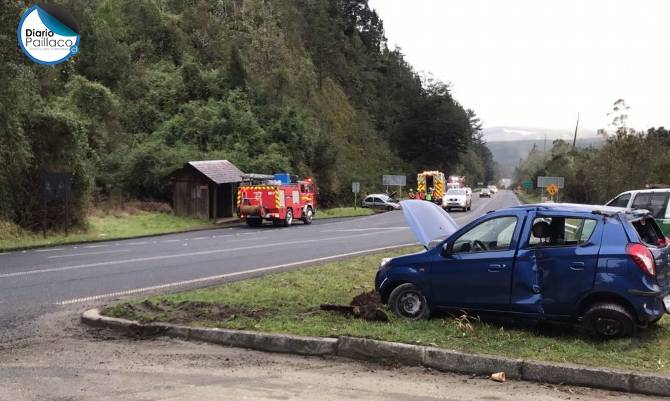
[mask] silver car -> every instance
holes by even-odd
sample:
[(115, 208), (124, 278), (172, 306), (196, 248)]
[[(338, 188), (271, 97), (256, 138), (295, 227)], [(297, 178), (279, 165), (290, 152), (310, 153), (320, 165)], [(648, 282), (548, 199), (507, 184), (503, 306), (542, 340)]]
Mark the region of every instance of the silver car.
[(362, 202), (362, 207), (372, 208), (384, 210), (396, 210), (400, 209), (400, 205), (387, 195), (385, 194), (371, 194), (364, 198)]

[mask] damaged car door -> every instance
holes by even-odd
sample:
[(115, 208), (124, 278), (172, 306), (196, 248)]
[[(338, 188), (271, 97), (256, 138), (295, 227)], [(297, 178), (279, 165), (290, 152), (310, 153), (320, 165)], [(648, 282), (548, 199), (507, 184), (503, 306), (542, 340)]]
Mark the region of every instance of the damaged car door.
[(600, 247), (602, 231), (601, 216), (593, 215), (578, 215), (558, 212), (548, 213), (531, 213), (530, 222), (524, 230), (515, 268), (512, 287), (512, 310), (516, 312), (562, 316), (568, 316), (574, 314), (580, 298), (593, 288)]
[(462, 308), (484, 310), (509, 310), (511, 282), (519, 234), (522, 226), (525, 211), (501, 216), (497, 216), (486, 219), (453, 235), (444, 245), (441, 259), (434, 263), (429, 272), (432, 290), (431, 297), (438, 306), (449, 308)]

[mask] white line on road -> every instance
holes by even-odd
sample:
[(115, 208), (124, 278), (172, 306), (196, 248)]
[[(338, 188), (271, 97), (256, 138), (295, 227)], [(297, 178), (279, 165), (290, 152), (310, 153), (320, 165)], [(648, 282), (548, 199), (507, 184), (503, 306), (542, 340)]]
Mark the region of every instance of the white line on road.
[[(125, 244), (128, 245), (134, 246), (141, 245), (145, 245), (150, 243), (146, 241), (142, 242), (132, 242)], [(155, 240), (154, 243), (156, 243)]]
[(116, 250), (112, 251), (103, 251), (97, 252), (79, 253), (62, 255), (50, 256), (47, 259), (63, 258), (68, 257), (82, 256), (95, 255), (109, 254), (116, 253), (126, 253), (130, 251), (128, 250)]
[(341, 229), (322, 231), (323, 232), (354, 232), (373, 231), (373, 230), (380, 231), (395, 230), (399, 230), (410, 229), (408, 228), (410, 227), (407, 226), (403, 227), (385, 227), (369, 228), (347, 229)]
[(89, 245), (87, 246), (83, 246), (83, 248), (88, 248), (86, 249), (95, 248), (99, 248), (108, 247), (111, 245)]
[(52, 248), (48, 249), (38, 249), (34, 251), (36, 252), (45, 252), (60, 251), (65, 249), (63, 248)]
[(0, 278), (4, 278), (33, 275), (47, 273), (82, 269), (94, 267), (106, 266), (160, 260), (208, 255), (244, 250), (256, 249), (298, 244), (310, 243), (343, 239), (349, 239), (379, 234), (375, 232), (371, 233), (345, 236), (316, 239), (309, 239), (256, 245), (243, 247), (213, 250), (166, 255), (111, 261), (99, 262), (87, 264), (59, 267), (36, 270), (21, 271), (3, 274), (0, 274)]
[[(178, 239), (173, 239), (171, 240), (164, 240), (159, 242), (164, 243), (171, 243), (183, 241)], [(188, 239), (183, 240), (186, 241), (188, 241)]]
[(320, 262), (329, 260), (392, 249), (417, 245), (416, 243), (408, 243), (404, 244), (386, 247), (370, 249), (318, 258), (311, 259), (259, 268), (243, 271), (223, 274), (176, 282), (153, 286), (92, 296), (57, 302), (56, 304), (61, 306), (97, 300), (106, 298), (130, 295), (157, 290), (218, 280), (242, 275), (251, 274), (305, 264)]

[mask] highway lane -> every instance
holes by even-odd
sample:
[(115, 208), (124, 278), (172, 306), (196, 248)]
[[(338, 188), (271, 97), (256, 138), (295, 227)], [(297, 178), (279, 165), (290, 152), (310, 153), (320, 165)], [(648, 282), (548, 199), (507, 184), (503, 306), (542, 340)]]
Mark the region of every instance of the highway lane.
[[(315, 221), (312, 225), (306, 226), (299, 223), (289, 228), (267, 227), (254, 228), (246, 227), (227, 228), (155, 237), (90, 244), (74, 245), (0, 254), (0, 330), (0, 340), (16, 337), (18, 329), (42, 314), (69, 307), (75, 308), (107, 302), (117, 298), (206, 285), (289, 269), (296, 266), (366, 253), (391, 247), (414, 244), (415, 239), (399, 211), (352, 219)], [(459, 224), (464, 224), (487, 211), (518, 204), (516, 197), (510, 191), (501, 191), (491, 199), (474, 197), (471, 212), (452, 212), (453, 216)]]

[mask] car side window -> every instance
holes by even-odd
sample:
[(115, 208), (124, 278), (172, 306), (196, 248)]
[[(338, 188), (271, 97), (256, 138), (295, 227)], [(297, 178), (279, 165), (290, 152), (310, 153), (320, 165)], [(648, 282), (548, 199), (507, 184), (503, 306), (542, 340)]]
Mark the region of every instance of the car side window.
[(620, 207), (627, 207), (631, 196), (631, 194), (623, 194), (609, 202), (607, 206)]
[(654, 218), (660, 219), (665, 218), (665, 214), (667, 206), (668, 200), (668, 193), (653, 193), (650, 198), (650, 203), (647, 208), (652, 214)]
[(633, 209), (645, 209), (649, 206), (651, 195), (650, 193), (638, 193), (633, 200), (633, 202), (631, 206)]
[(528, 243), (528, 247), (532, 248), (558, 246), (576, 246), (588, 242), (596, 227), (597, 221), (593, 219), (574, 217), (543, 217), (541, 218), (536, 218), (533, 223)]
[(505, 216), (484, 221), (463, 234), (455, 241), (452, 247), (453, 253), (464, 253), (486, 251), (493, 251), (508, 250), (511, 245), (515, 228), (517, 223), (517, 218), (513, 216)]

